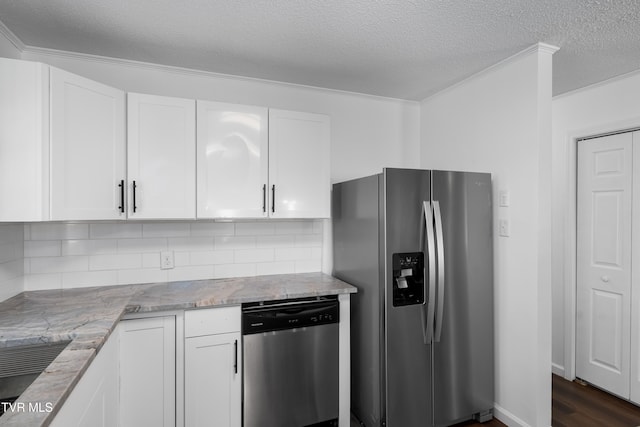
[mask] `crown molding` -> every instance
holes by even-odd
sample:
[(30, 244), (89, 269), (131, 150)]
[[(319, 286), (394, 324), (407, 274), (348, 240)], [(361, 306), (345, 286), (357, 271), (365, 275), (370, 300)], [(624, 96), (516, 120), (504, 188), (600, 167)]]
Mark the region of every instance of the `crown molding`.
[(591, 90), (596, 89), (601, 86), (605, 86), (620, 81), (638, 76), (640, 76), (640, 68), (617, 76), (612, 77), (602, 81), (597, 82), (592, 84), (559, 94), (553, 97), (553, 100), (557, 100)]
[(26, 46), (1, 20), (0, 22), (0, 33), (11, 43), (16, 47), (20, 53), (24, 53)]
[(425, 98), (421, 102), (427, 101), (446, 93), (474, 79), (494, 71), (520, 59), (535, 53), (553, 54), (560, 49), (558, 47), (545, 43), (539, 42), (521, 51), (471, 75), (455, 83), (448, 87)]
[(140, 69), (174, 73), (180, 75), (187, 75), (231, 80), (299, 88), (310, 90), (326, 92), (331, 92), (339, 94), (362, 97), (381, 100), (394, 101), (405, 104), (412, 105), (419, 105), (419, 101), (399, 98), (395, 98), (337, 89), (326, 88), (301, 84), (236, 75), (227, 74), (176, 66), (167, 65), (134, 60), (103, 56), (98, 55), (30, 46), (24, 46), (23, 54), (27, 54), (41, 57), (46, 56), (70, 59), (73, 60), (107, 64)]

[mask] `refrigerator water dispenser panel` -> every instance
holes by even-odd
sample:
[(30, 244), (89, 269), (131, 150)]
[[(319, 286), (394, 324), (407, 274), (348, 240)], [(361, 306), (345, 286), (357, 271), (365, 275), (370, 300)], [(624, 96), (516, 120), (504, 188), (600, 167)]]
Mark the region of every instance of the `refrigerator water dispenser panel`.
[(424, 256), (422, 252), (416, 252), (412, 253), (395, 253), (392, 255), (393, 275), (393, 307), (421, 304), (424, 303), (425, 294), (424, 271)]

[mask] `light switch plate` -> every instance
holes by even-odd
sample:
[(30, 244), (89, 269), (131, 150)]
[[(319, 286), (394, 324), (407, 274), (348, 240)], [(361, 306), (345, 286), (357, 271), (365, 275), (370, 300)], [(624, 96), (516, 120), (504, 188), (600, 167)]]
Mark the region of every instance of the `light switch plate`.
[(510, 227), (509, 220), (505, 219), (500, 219), (499, 222), (499, 235), (503, 237), (509, 237), (510, 235)]
[(502, 207), (506, 207), (510, 206), (510, 194), (508, 190), (501, 190), (499, 193), (499, 206)]

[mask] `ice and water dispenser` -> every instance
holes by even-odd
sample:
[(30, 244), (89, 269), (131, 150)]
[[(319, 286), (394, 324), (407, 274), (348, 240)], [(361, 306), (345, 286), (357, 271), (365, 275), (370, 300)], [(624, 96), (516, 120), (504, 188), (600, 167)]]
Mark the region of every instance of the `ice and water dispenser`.
[(425, 300), (424, 260), (424, 254), (421, 252), (414, 252), (410, 253), (394, 253), (392, 256), (393, 278), (393, 306), (402, 306), (418, 304), (423, 304)]

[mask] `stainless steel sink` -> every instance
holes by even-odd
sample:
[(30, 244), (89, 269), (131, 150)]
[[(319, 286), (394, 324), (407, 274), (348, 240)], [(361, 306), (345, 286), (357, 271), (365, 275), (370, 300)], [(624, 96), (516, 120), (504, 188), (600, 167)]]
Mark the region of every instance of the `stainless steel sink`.
[[(0, 348), (0, 401), (5, 402), (14, 402), (20, 395), (46, 368), (69, 343), (68, 341), (55, 343), (30, 345), (4, 348)], [(0, 405), (0, 415), (3, 415), (3, 405)]]

